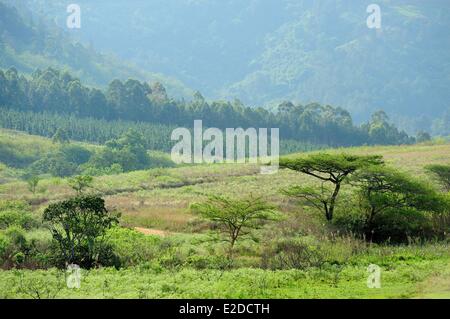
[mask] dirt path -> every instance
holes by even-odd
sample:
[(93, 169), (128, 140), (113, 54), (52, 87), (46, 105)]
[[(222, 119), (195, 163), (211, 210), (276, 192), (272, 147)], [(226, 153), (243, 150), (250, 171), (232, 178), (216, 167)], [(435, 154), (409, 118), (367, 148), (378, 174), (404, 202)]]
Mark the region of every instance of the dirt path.
[(169, 236), (171, 233), (166, 231), (155, 229), (153, 229), (138, 227), (133, 228), (137, 231), (146, 235), (153, 235), (163, 237)]

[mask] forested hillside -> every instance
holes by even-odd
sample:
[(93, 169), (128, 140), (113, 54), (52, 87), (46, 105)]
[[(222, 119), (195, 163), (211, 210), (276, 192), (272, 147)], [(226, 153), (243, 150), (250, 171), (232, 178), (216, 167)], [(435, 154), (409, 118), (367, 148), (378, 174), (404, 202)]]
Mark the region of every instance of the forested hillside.
[[(420, 129), (443, 135), (449, 134), (450, 36), (450, 3), (445, 0), (381, 0), (376, 2), (381, 8), (382, 25), (380, 30), (370, 29), (366, 26), (368, 0), (349, 1), (345, 0), (275, 0), (263, 1), (219, 0), (201, 1), (179, 0), (129, 1), (100, 1), (80, 0), (83, 24), (80, 30), (71, 31), (72, 35), (105, 50), (113, 51), (147, 69), (173, 76), (205, 94), (205, 98), (238, 98), (248, 105), (273, 106), (284, 100), (306, 103), (315, 102), (339, 106), (351, 111), (357, 122), (368, 119), (373, 111), (382, 108), (403, 128), (414, 134)], [(39, 12), (64, 27), (67, 15), (65, 1), (25, 0), (26, 4), (32, 8), (40, 8)]]
[[(409, 137), (406, 133), (398, 131), (396, 127), (389, 123), (389, 119), (383, 111), (374, 112), (370, 121), (360, 126), (354, 125), (350, 114), (342, 108), (314, 103), (304, 105), (287, 102), (280, 104), (275, 114), (262, 108), (246, 108), (238, 99), (233, 102), (219, 101), (208, 103), (198, 91), (191, 102), (177, 101), (168, 96), (163, 85), (157, 82), (151, 85), (145, 82), (130, 79), (125, 82), (113, 80), (104, 91), (83, 85), (80, 80), (65, 72), (53, 69), (37, 70), (28, 78), (19, 73), (13, 67), (4, 72), (0, 70), (0, 106), (18, 111), (45, 112), (109, 120), (120, 120), (155, 123), (176, 126), (192, 127), (194, 119), (202, 119), (205, 127), (232, 128), (239, 127), (280, 128), (280, 138), (331, 146), (341, 146), (371, 144), (406, 144), (414, 142), (414, 138)], [(49, 120), (45, 120), (49, 127), (46, 136), (56, 125)], [(9, 123), (5, 114), (4, 127), (18, 129)], [(161, 136), (152, 135), (154, 139), (160, 140)]]
[(0, 1), (0, 68), (14, 67), (22, 72), (31, 73), (37, 68), (56, 67), (66, 69), (90, 84), (100, 86), (108, 84), (112, 78), (126, 79), (132, 77), (147, 81), (160, 81), (166, 85), (171, 93), (177, 96), (184, 96), (192, 92), (177, 80), (139, 68), (131, 63), (123, 61), (111, 54), (101, 54), (91, 45), (85, 45), (75, 40), (63, 29), (55, 25), (52, 19), (45, 19), (39, 15), (35, 15), (22, 1), (10, 1), (9, 5), (4, 1)]

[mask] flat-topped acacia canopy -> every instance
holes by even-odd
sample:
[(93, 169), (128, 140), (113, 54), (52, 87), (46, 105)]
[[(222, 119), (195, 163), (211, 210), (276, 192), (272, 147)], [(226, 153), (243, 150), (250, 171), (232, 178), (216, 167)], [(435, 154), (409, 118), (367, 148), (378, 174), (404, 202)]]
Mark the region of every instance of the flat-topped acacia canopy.
[(297, 188), (288, 190), (285, 193), (292, 196), (296, 193), (298, 197), (303, 197), (311, 200), (319, 198), (325, 212), (325, 215), (328, 221), (332, 220), (334, 211), (335, 203), (341, 187), (341, 183), (351, 174), (364, 167), (383, 165), (384, 163), (382, 156), (376, 155), (356, 155), (343, 153), (339, 154), (319, 153), (304, 157), (284, 158), (280, 159), (280, 167), (297, 171), (314, 177), (326, 182), (331, 182), (334, 186), (334, 190), (331, 196), (325, 198), (315, 193), (312, 197), (310, 190), (306, 193)]

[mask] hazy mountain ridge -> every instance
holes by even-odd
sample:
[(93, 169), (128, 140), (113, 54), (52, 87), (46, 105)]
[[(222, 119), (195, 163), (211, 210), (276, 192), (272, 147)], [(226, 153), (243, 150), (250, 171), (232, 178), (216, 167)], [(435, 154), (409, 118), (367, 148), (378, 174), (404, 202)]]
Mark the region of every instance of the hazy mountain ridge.
[[(277, 0), (264, 1), (210, 0), (98, 1), (78, 0), (82, 10), (82, 29), (69, 31), (76, 37), (92, 44), (97, 48), (115, 53), (134, 62), (143, 69), (172, 76), (203, 93), (208, 99), (219, 98), (231, 99), (238, 98), (246, 104), (257, 106), (274, 106), (285, 99), (306, 103), (315, 101), (340, 106), (351, 111), (357, 121), (365, 120), (375, 109), (384, 109), (399, 124), (413, 133), (420, 129), (432, 130), (433, 119), (443, 117), (445, 109), (449, 115), (450, 89), (450, 39), (447, 35), (450, 28), (450, 4), (441, 0), (419, 1), (378, 1), (382, 15), (382, 29), (378, 30), (366, 28), (367, 7), (372, 1), (323, 0), (319, 1)], [(26, 4), (48, 19), (54, 20), (60, 27), (65, 27), (67, 3), (42, 0), (24, 0)], [(437, 127), (445, 127), (445, 123), (434, 124), (434, 133), (444, 134)]]
[(132, 63), (126, 62), (110, 54), (101, 54), (90, 45), (86, 45), (75, 40), (63, 29), (59, 28), (49, 20), (46, 20), (30, 11), (25, 7), (24, 3), (5, 2), (0, 2), (0, 68), (14, 67), (23, 72), (30, 74), (39, 68), (43, 69), (53, 67), (65, 69), (76, 75), (91, 85), (98, 86), (105, 86), (115, 78), (125, 80), (131, 77), (150, 82), (160, 81), (166, 86), (172, 95), (179, 97), (190, 95), (190, 90), (179, 81), (165, 76), (140, 69)]

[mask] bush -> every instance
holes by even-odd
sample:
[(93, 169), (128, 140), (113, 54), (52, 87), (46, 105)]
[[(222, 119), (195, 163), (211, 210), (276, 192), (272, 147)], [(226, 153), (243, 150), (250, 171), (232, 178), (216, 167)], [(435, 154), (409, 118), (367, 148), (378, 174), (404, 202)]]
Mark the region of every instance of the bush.
[(0, 261), (2, 268), (10, 268), (19, 266), (24, 263), (28, 255), (29, 255), (30, 247), (25, 237), (25, 231), (21, 228), (17, 226), (11, 226), (5, 230), (0, 232)]
[(106, 146), (94, 154), (84, 168), (93, 168), (99, 170), (113, 167), (113, 165), (118, 164), (126, 172), (136, 170), (145, 169), (150, 166), (150, 158), (145, 148), (145, 143), (142, 135), (136, 131), (130, 130), (123, 134), (120, 138), (111, 140), (106, 142)]
[(193, 255), (186, 258), (185, 264), (198, 270), (211, 269), (219, 269), (221, 270), (230, 268), (230, 261), (224, 256), (219, 256), (215, 255), (211, 256)]
[(150, 164), (148, 168), (162, 168), (175, 167), (176, 165), (166, 153), (159, 152), (153, 151), (154, 152), (150, 152)]
[(4, 233), (5, 232), (0, 231), (0, 263), (2, 264), (5, 262), (6, 258), (8, 255), (7, 253), (9, 249), (10, 244), (10, 240), (9, 239)]
[(37, 222), (33, 217), (32, 215), (26, 212), (10, 211), (0, 211), (0, 229), (5, 229), (11, 226), (19, 226), (25, 229), (30, 229), (36, 226), (37, 226)]
[(5, 210), (16, 210), (29, 211), (29, 205), (25, 202), (21, 201), (17, 201), (3, 200), (5, 201), (0, 201), (0, 211)]
[(114, 227), (107, 232), (107, 241), (111, 246), (117, 259), (118, 266), (125, 267), (133, 266), (150, 261), (155, 258), (158, 252), (158, 246), (161, 241), (157, 236), (147, 236), (134, 230), (118, 227)]
[(412, 239), (424, 239), (422, 240), (431, 239), (434, 235), (431, 220), (426, 213), (411, 209), (404, 208), (404, 209), (393, 210), (379, 215), (374, 221), (374, 225), (372, 239), (375, 242), (383, 242), (387, 241), (395, 243), (405, 243)]
[(35, 175), (44, 174), (50, 174), (56, 177), (65, 177), (73, 175), (77, 172), (77, 165), (68, 161), (65, 157), (64, 153), (60, 152), (48, 154), (41, 159), (35, 162), (29, 166), (29, 170), (31, 174)]
[(91, 151), (90, 151), (85, 148), (81, 146), (70, 144), (66, 145), (61, 146), (61, 151), (64, 155), (65, 158), (68, 162), (73, 163), (77, 165), (80, 165), (88, 162), (92, 154)]
[(406, 243), (412, 238), (417, 239), (419, 238), (424, 240), (433, 238), (439, 234), (433, 229), (433, 215), (410, 208), (403, 208), (401, 209), (389, 209), (375, 216), (372, 222), (371, 232), (367, 235), (366, 230), (366, 219), (364, 214), (355, 210), (350, 213), (342, 214), (337, 215), (334, 224), (347, 233), (353, 233), (365, 238), (370, 241), (378, 243), (386, 242), (399, 243)]
[(11, 226), (18, 226), (25, 229), (30, 229), (38, 226), (38, 221), (31, 215), (29, 206), (26, 203), (18, 201), (4, 201), (0, 203), (0, 229), (5, 229)]
[(0, 162), (4, 163), (11, 167), (18, 168), (23, 168), (32, 163), (36, 158), (35, 154), (29, 154), (25, 153), (22, 149), (13, 143), (12, 142), (8, 143), (0, 140)]
[(77, 192), (77, 195), (81, 195), (85, 189), (90, 188), (92, 187), (93, 181), (93, 177), (89, 175), (81, 175), (68, 179), (68, 183), (71, 188)]
[(324, 249), (316, 242), (307, 238), (292, 238), (290, 239), (282, 239), (265, 249), (262, 258), (262, 267), (272, 269), (300, 269), (302, 270), (313, 267), (322, 267), (325, 263), (327, 259), (327, 254), (325, 249)]

